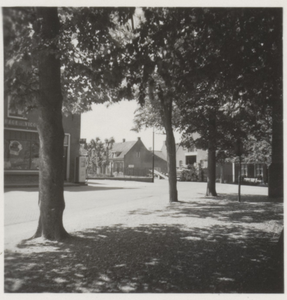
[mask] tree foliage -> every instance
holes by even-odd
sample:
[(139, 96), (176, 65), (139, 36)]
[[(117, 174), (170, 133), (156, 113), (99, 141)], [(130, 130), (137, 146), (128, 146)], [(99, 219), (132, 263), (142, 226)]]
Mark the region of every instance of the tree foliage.
[(12, 97), (12, 104), (22, 108), (31, 109), (36, 107), (36, 99), (39, 95), (38, 68), (38, 52), (44, 50), (46, 54), (54, 53), (61, 63), (61, 81), (64, 107), (63, 111), (67, 113), (78, 113), (90, 109), (91, 102), (102, 103), (108, 101), (117, 101), (125, 97), (130, 99), (132, 93), (123, 83), (125, 71), (118, 61), (121, 61), (124, 49), (113, 37), (112, 32), (120, 23), (127, 22), (135, 8), (124, 8), (68, 7), (58, 8), (58, 16), (60, 23), (60, 30), (55, 38), (48, 40), (43, 38), (41, 20), (37, 18), (35, 8), (27, 7), (25, 8), (3, 8), (5, 56), (5, 76), (6, 90)]
[[(167, 102), (170, 96), (179, 113), (178, 125), (183, 134), (183, 144), (193, 142), (197, 148), (207, 149), (211, 152), (217, 150), (218, 159), (222, 160), (234, 155), (234, 144), (237, 139), (241, 139), (246, 146), (246, 157), (256, 145), (269, 145), (271, 116), (273, 103), (282, 99), (282, 75), (280, 71), (282, 67), (282, 10), (274, 8), (160, 8), (150, 9), (144, 9), (146, 20), (136, 40), (137, 45), (145, 41), (140, 49), (142, 54), (141, 59), (145, 60), (145, 64), (138, 75), (147, 80), (141, 82), (139, 93), (142, 100), (146, 97), (145, 88), (148, 88), (164, 99), (165, 103), (162, 107), (167, 106)], [(135, 117), (136, 125), (156, 123), (152, 116), (165, 114), (145, 108)], [(201, 136), (192, 142), (192, 137), (196, 131)]]
[(92, 168), (93, 173), (97, 173), (97, 168), (100, 168), (101, 172), (104, 172), (106, 167), (109, 165), (110, 161), (111, 150), (113, 145), (115, 142), (114, 138), (112, 137), (109, 139), (105, 139), (104, 142), (100, 140), (101, 139), (97, 137), (97, 138), (91, 140), (87, 145), (88, 155), (87, 160), (88, 158), (88, 166)]

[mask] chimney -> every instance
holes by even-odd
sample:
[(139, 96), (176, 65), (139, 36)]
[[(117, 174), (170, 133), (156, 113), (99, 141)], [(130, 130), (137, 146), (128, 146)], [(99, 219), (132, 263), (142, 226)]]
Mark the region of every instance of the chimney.
[(140, 139), (142, 138), (138, 137), (138, 141), (142, 140)]
[(123, 139), (123, 143), (125, 143), (125, 139)]

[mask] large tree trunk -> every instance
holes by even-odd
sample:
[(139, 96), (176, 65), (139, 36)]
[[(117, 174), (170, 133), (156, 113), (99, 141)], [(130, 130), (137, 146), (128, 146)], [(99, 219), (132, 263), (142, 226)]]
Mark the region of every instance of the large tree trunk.
[(208, 172), (207, 187), (206, 196), (211, 196), (209, 195), (216, 196), (217, 196), (216, 189), (216, 158), (215, 151), (212, 147), (208, 149)]
[(168, 161), (167, 159), (168, 164), (169, 196), (169, 201), (170, 203), (174, 202), (178, 202), (177, 182), (176, 161), (176, 151), (175, 140), (173, 132), (172, 123), (172, 102), (170, 99), (170, 102), (166, 102), (163, 104), (164, 114), (164, 121), (166, 133), (166, 142)]
[(276, 75), (273, 76), (274, 80), (274, 89), (272, 113), (272, 162), (269, 168), (269, 174), (268, 191), (269, 197), (274, 198), (279, 198), (283, 197), (284, 191), (284, 171), (283, 156), (284, 158), (283, 149), (283, 98), (282, 94), (283, 88), (283, 42), (282, 35), (283, 37), (282, 26), (282, 10), (277, 10), (276, 23), (277, 29), (275, 32), (276, 36), (277, 48), (277, 56), (273, 66)]
[(169, 179), (168, 177), (169, 183), (169, 202), (178, 202), (177, 183), (176, 162), (176, 151), (174, 135), (172, 129), (173, 128), (166, 128), (166, 142), (168, 157), (168, 169)]
[(283, 171), (283, 103), (281, 97), (277, 97), (279, 98), (274, 100), (272, 118), (272, 162), (269, 168), (269, 174), (268, 191), (269, 197), (274, 198), (283, 197), (284, 174)]
[[(38, 129), (40, 141), (40, 154), (39, 158), (40, 162), (39, 168), (39, 200), (40, 216), (37, 230), (34, 237), (43, 237), (50, 240), (59, 240), (69, 236), (63, 226), (62, 218), (65, 205), (63, 192), (64, 192), (63, 148), (64, 132), (62, 122), (62, 99), (60, 77), (60, 61), (56, 58), (53, 52), (48, 53), (46, 48), (39, 53), (39, 71), (40, 93), (38, 103), (39, 110)], [(59, 29), (59, 21), (57, 12), (57, 8), (47, 7), (37, 8), (37, 17), (42, 20), (42, 35), (44, 39), (51, 39), (57, 36)]]
[(216, 124), (215, 115), (212, 115), (209, 120), (209, 131), (208, 152), (208, 171), (207, 188), (206, 195), (208, 196), (212, 195), (213, 196), (217, 196), (216, 189)]

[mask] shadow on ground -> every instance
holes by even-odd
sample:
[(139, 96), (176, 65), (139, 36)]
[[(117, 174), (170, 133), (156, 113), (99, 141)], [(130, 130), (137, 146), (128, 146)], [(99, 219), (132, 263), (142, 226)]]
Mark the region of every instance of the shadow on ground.
[[(240, 203), (233, 200), (232, 195), (228, 195), (228, 201), (224, 196), (218, 197), (211, 197), (197, 200), (187, 201), (179, 201), (178, 203), (174, 203), (166, 209), (156, 211), (158, 215), (164, 218), (168, 217), (175, 218), (189, 217), (206, 219), (207, 218), (211, 218), (218, 221), (226, 222), (230, 222), (234, 225), (242, 225), (243, 227), (247, 224), (266, 222), (269, 222), (271, 231), (277, 222), (281, 222), (283, 219), (283, 214), (282, 203), (267, 202), (263, 201), (259, 202), (260, 196), (262, 200), (262, 196), (246, 195), (245, 202)], [(138, 210), (130, 211), (129, 214), (134, 215), (143, 215), (154, 214), (154, 211), (138, 209)]]
[[(81, 186), (74, 185), (76, 186), (65, 186), (64, 189), (65, 192), (74, 192), (72, 193), (78, 192), (95, 191), (102, 190), (100, 191), (109, 190), (128, 189), (133, 189), (135, 188), (127, 187), (120, 187), (102, 186), (90, 186), (85, 185)], [(6, 188), (4, 189), (4, 193), (15, 191), (28, 192), (34, 192), (39, 191), (39, 188), (37, 187), (15, 187), (11, 188)]]
[(196, 228), (188, 230), (178, 225), (152, 225), (132, 227), (126, 227), (120, 224), (114, 226), (91, 229), (75, 233), (74, 236), (61, 243), (57, 243), (35, 240), (24, 242), (19, 246), (17, 251), (7, 251), (5, 255), (5, 293), (40, 293), (44, 292), (55, 293), (121, 293), (125, 292), (146, 293), (283, 293), (283, 251), (274, 243), (270, 243), (269, 236), (254, 238), (259, 233), (253, 228), (246, 228), (244, 236), (236, 235), (240, 229), (234, 223), (227, 226), (219, 226), (208, 229)]

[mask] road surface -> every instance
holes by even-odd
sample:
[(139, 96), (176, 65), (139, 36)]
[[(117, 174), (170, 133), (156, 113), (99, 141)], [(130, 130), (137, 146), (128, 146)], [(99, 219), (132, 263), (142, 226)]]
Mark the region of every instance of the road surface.
[[(169, 205), (168, 200), (168, 181), (156, 179), (154, 183), (143, 182), (101, 180), (90, 180), (88, 186), (73, 186), (65, 187), (65, 192), (64, 194), (66, 206), (63, 219), (64, 226), (69, 233), (76, 231), (103, 225), (112, 224), (117, 224), (119, 216), (125, 212), (157, 205), (161, 208)], [(5, 238), (4, 247), (9, 248), (24, 239), (31, 237), (36, 231), (39, 214), (38, 201), (38, 188), (23, 188), (18, 190), (12, 189), (5, 189), (4, 198), (4, 232)], [(196, 197), (205, 197), (206, 183), (188, 182), (178, 182), (178, 194), (179, 200), (184, 201)], [(258, 187), (242, 186), (242, 194), (267, 196), (267, 187)], [(237, 185), (221, 184), (217, 184), (217, 193), (237, 195)]]

